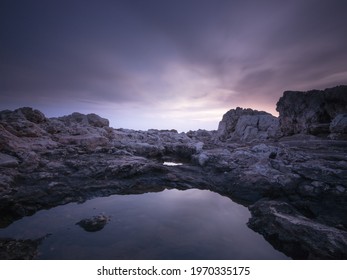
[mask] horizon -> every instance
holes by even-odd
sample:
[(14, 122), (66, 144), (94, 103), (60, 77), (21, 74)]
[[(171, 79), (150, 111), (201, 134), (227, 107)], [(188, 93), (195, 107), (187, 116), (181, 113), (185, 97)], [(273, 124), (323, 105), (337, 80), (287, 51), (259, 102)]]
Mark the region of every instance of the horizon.
[(264, 1), (261, 6), (257, 1), (194, 0), (184, 1), (117, 1), (50, 1), (36, 0), (28, 2), (13, 0), (1, 2), (0, 7), (0, 52), (2, 59), (0, 66), (0, 110), (31, 107), (40, 111), (47, 117), (58, 117), (76, 112), (85, 114), (94, 113), (109, 120), (111, 127), (139, 130), (158, 129), (175, 129), (181, 132), (200, 129), (216, 130), (221, 119), (226, 112), (237, 107), (266, 111), (277, 117), (276, 104), (285, 90), (297, 91), (320, 90), (338, 85), (347, 84), (347, 38), (345, 34), (347, 1), (333, 0), (318, 4), (315, 0), (304, 1)]

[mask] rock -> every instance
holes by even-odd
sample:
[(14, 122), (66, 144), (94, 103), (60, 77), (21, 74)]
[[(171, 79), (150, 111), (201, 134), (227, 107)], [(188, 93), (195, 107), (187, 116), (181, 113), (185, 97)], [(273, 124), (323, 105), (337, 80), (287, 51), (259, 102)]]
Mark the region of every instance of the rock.
[(146, 143), (135, 143), (128, 148), (130, 149), (133, 154), (141, 156), (154, 157), (160, 157), (164, 155), (165, 153), (165, 147), (161, 145), (153, 145)]
[[(229, 197), (246, 205), (255, 204), (259, 201), (273, 201), (272, 205), (256, 206), (252, 221), (258, 231), (264, 223), (263, 235), (271, 240), (279, 234), (279, 249), (301, 258), (339, 258), (344, 245), (339, 238), (347, 228), (346, 209), (347, 201), (347, 142), (342, 138), (323, 138), (304, 133), (281, 137), (278, 127), (278, 119), (264, 112), (238, 108), (225, 113), (217, 131), (198, 130), (182, 133), (172, 130), (157, 130), (139, 131), (128, 129), (115, 129), (108, 127), (108, 121), (96, 115), (75, 113), (59, 118), (46, 118), (32, 109), (0, 111), (0, 227), (6, 226), (15, 220), (40, 210), (71, 202), (82, 202), (90, 198), (115, 194), (143, 193), (164, 188), (186, 189), (191, 188), (208, 189)], [(310, 131), (328, 128), (330, 135), (344, 136), (346, 113), (339, 113), (328, 123), (310, 123)], [(91, 225), (90, 231), (101, 229), (106, 217), (97, 217), (81, 220), (79, 225)], [(288, 237), (292, 229), (292, 234), (303, 234), (303, 246), (296, 245), (298, 241)], [(295, 111), (297, 102), (288, 103), (281, 101), (288, 112)], [(314, 247), (320, 232), (328, 232), (322, 243)], [(162, 165), (164, 161), (184, 163), (174, 167)], [(278, 226), (278, 232), (267, 224), (272, 219)], [(292, 209), (283, 218), (283, 209)], [(298, 250), (296, 254), (289, 250), (292, 245)], [(324, 243), (328, 256), (321, 253)], [(333, 110), (328, 103), (322, 107), (329, 108)], [(285, 116), (289, 118), (295, 116), (291, 113)], [(314, 253), (306, 253), (312, 249)]]
[(216, 142), (216, 131), (209, 131), (201, 129), (196, 130), (198, 131), (188, 131), (186, 134), (187, 136), (193, 140), (198, 141), (203, 143), (204, 147), (208, 148), (212, 148), (215, 146)]
[(327, 135), (331, 132), (330, 129), (336, 126), (331, 124), (332, 120), (340, 114), (347, 114), (347, 86), (338, 86), (333, 88), (329, 88), (322, 91), (320, 90), (313, 90), (305, 92), (295, 91), (286, 91), (278, 101), (276, 110), (279, 112), (279, 119), (281, 131), (285, 135), (290, 135), (302, 133), (304, 134), (323, 135)]
[(217, 133), (220, 140), (224, 141), (228, 139), (233, 140), (247, 141), (248, 142), (254, 140), (265, 140), (270, 138), (274, 138), (278, 136), (278, 122), (277, 118), (268, 113), (262, 111), (258, 111), (250, 109), (243, 109), (238, 107), (234, 110), (231, 110), (224, 114), (223, 118), (219, 125)]
[(158, 162), (154, 162), (143, 157), (133, 156), (124, 157), (116, 159), (111, 159), (104, 163), (106, 166), (104, 170), (102, 170), (103, 175), (107, 178), (112, 179), (119, 179), (117, 180), (135, 178), (139, 176), (149, 174), (149, 175), (159, 173), (165, 173), (166, 169), (162, 165), (162, 164)]
[(102, 230), (108, 222), (109, 222), (110, 218), (102, 214), (98, 215), (91, 218), (84, 219), (76, 223), (76, 225), (78, 225), (86, 231), (89, 232), (94, 232)]
[[(39, 126), (40, 122), (45, 122), (39, 119), (39, 117), (42, 113), (38, 111), (30, 108), (21, 108), (23, 109), (18, 109), (14, 111), (5, 110), (0, 112), (0, 125), (10, 133), (13, 135), (20, 137), (39, 137), (43, 136), (47, 133)], [(27, 116), (21, 111), (23, 110), (25, 112), (30, 109), (33, 114), (28, 116), (29, 120), (25, 117)], [(37, 111), (38, 117), (33, 113)], [(32, 122), (32, 120), (36, 122)]]
[(23, 107), (13, 111), (7, 110), (1, 111), (0, 114), (0, 121), (13, 122), (15, 122), (21, 120), (26, 120), (33, 123), (38, 124), (40, 124), (46, 122), (47, 120), (43, 113), (37, 110), (33, 109), (29, 107)]
[(260, 233), (276, 248), (295, 259), (347, 259), (347, 233), (346, 231), (331, 227), (315, 222), (301, 214), (286, 202), (276, 201), (260, 201), (250, 207), (252, 215), (248, 223), (249, 227)]
[(73, 113), (69, 115), (57, 118), (59, 120), (63, 122), (66, 126), (70, 126), (74, 124), (79, 124), (83, 126), (93, 126), (97, 127), (108, 126), (108, 120), (102, 118), (95, 114), (91, 114), (87, 115), (76, 112)]
[(9, 155), (1, 153), (0, 154), (0, 167), (17, 167), (18, 165), (18, 159)]
[(336, 139), (347, 140), (347, 114), (338, 114), (332, 121), (330, 124), (330, 132), (331, 134), (329, 136), (330, 139)]
[(46, 122), (47, 120), (43, 113), (37, 110), (35, 110), (29, 107), (24, 107), (16, 110), (15, 111), (15, 112), (23, 115), (27, 120), (36, 124), (40, 124)]
[(18, 240), (10, 238), (0, 238), (0, 260), (25, 260), (34, 259), (38, 254), (38, 248), (41, 243), (45, 237), (33, 240), (29, 239), (20, 239)]
[(204, 166), (209, 159), (209, 156), (207, 154), (203, 153), (199, 154), (198, 158), (198, 162), (200, 166)]
[(90, 151), (94, 150), (98, 147), (106, 146), (110, 143), (106, 137), (101, 136), (97, 134), (88, 134), (86, 135), (65, 135), (57, 136), (57, 142), (64, 145), (70, 145), (83, 147), (85, 149)]
[(109, 127), (109, 120), (106, 119), (99, 116), (95, 114), (88, 114), (87, 117), (89, 125), (93, 126), (94, 127), (98, 127), (102, 128), (105, 127)]

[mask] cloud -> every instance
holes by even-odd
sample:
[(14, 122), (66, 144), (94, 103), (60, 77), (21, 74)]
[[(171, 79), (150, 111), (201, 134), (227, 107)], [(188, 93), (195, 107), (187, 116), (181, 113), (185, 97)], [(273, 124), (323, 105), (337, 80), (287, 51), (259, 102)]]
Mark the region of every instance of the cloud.
[(314, 87), (321, 88), (347, 83), (347, 38), (345, 34), (347, 2), (338, 0), (326, 1), (261, 1), (193, 0), (161, 1), (157, 0), (139, 1), (53, 1), (32, 1), (19, 4), (15, 1), (3, 1), (0, 13), (1, 54), (0, 77), (0, 103), (2, 107), (16, 107), (31, 104), (45, 108), (47, 104), (63, 107), (67, 104), (75, 111), (92, 110), (102, 114), (104, 109), (125, 113), (123, 109), (149, 117), (148, 121), (164, 116), (179, 119), (189, 118), (202, 120), (208, 117), (215, 119), (229, 109), (240, 106), (275, 112), (275, 103), (285, 89), (307, 90)]

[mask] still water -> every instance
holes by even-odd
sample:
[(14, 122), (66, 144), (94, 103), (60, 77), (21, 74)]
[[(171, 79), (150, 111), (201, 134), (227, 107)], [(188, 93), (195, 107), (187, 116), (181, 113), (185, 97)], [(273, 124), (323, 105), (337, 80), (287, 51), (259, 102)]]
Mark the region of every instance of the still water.
[[(39, 248), (38, 259), (288, 259), (285, 255), (275, 250), (263, 237), (246, 226), (250, 214), (247, 208), (235, 203), (230, 199), (210, 191), (193, 189), (183, 191), (173, 189), (160, 192), (131, 195), (115, 195), (107, 197), (93, 199), (81, 204), (73, 203), (38, 212), (34, 215), (15, 222), (5, 229), (0, 229), (0, 237), (9, 237), (19, 239), (35, 239), (50, 234), (42, 243)], [(108, 216), (110, 220), (102, 230), (94, 232), (88, 232), (76, 224), (80, 220), (93, 217), (101, 214)]]

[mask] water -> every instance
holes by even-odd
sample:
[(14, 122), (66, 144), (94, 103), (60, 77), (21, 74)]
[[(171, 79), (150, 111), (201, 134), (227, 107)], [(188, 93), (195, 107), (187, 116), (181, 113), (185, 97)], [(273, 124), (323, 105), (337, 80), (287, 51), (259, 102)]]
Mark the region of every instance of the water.
[(170, 162), (166, 161), (162, 163), (164, 164), (162, 165), (169, 166), (179, 166), (184, 164), (182, 163)]
[[(0, 229), (0, 237), (9, 237), (19, 239), (35, 239), (51, 233), (42, 243), (39, 248), (38, 259), (287, 259), (285, 255), (277, 251), (259, 235), (245, 225), (251, 215), (247, 208), (237, 204), (228, 198), (210, 191), (193, 189), (182, 191), (173, 189), (155, 193), (147, 193), (138, 195), (114, 195), (109, 197), (92, 199), (82, 204), (72, 203), (47, 210), (39, 211), (35, 215), (18, 220), (5, 229)], [(110, 217), (110, 220), (102, 230), (95, 232), (88, 232), (75, 224), (80, 220), (102, 214)]]

